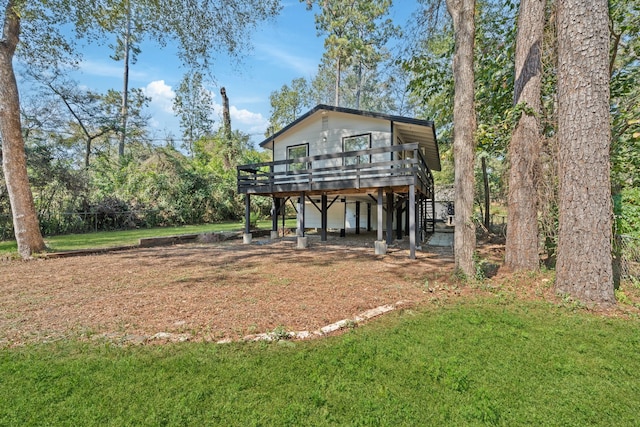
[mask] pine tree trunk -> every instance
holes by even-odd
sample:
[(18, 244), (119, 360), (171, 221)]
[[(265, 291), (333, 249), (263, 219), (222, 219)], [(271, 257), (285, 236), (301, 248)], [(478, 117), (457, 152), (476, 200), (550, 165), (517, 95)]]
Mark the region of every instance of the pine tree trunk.
[(341, 66), (341, 61), (339, 55), (336, 62), (336, 70), (335, 91), (335, 106), (339, 108), (340, 96), (340, 88)]
[(615, 303), (612, 273), (612, 216), (609, 149), (611, 137), (609, 107), (609, 50), (608, 5), (606, 0), (595, 0), (588, 2), (580, 0), (561, 0), (557, 3), (558, 25), (558, 133), (559, 155), (559, 235), (556, 271), (556, 290), (587, 303), (608, 304)]
[(453, 113), (454, 127), (454, 136), (453, 140), (454, 152), (455, 184), (455, 231), (454, 238), (455, 260), (456, 269), (469, 277), (473, 277), (475, 273), (473, 258), (476, 244), (475, 227), (473, 220), (474, 172), (475, 148), (474, 136), (476, 128), (476, 119), (474, 105), (474, 51), (475, 29), (474, 15), (475, 9), (475, 0), (447, 0), (447, 8), (452, 18), (455, 36), (455, 51), (453, 61), (454, 89), (454, 109)]
[(509, 179), (507, 233), (505, 252), (505, 266), (515, 270), (537, 270), (539, 265), (537, 204), (537, 188), (536, 184), (540, 147), (540, 124), (539, 117), (541, 110), (542, 41), (544, 26), (545, 0), (522, 0), (520, 4), (516, 43), (515, 64), (514, 105), (520, 104), (524, 109), (516, 125), (509, 147), (509, 158), (510, 162)]
[(0, 43), (0, 134), (2, 141), (2, 164), (13, 217), (14, 230), (20, 256), (27, 259), (34, 253), (44, 250), (45, 246), (40, 230), (28, 178), (24, 142), (21, 130), (19, 96), (12, 62), (20, 31), (20, 24), (19, 19), (13, 10), (14, 6), (14, 1), (9, 1), (6, 8), (5, 15), (4, 29)]
[(118, 148), (119, 159), (122, 161), (124, 157), (126, 139), (127, 135), (128, 107), (129, 66), (130, 58), (131, 26), (131, 6), (130, 1), (127, 1), (127, 6), (126, 25), (124, 43), (124, 62), (123, 83), (123, 87), (121, 111), (121, 130)]

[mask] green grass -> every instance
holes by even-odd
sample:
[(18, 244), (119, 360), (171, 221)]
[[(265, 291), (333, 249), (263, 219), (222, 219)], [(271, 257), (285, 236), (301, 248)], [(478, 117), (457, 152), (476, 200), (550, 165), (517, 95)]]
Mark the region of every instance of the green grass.
[(637, 425), (640, 412), (640, 323), (636, 320), (610, 319), (540, 303), (505, 302), (498, 297), (390, 315), (338, 337), (316, 341), (219, 345), (192, 343), (123, 348), (103, 343), (64, 342), (0, 350), (0, 425), (195, 425), (255, 426), (260, 425), (372, 425), (376, 426), (453, 425), (593, 425), (612, 426)]
[[(243, 229), (243, 222), (226, 222), (214, 224), (192, 225), (176, 227), (141, 229), (99, 232), (82, 234), (75, 234), (52, 236), (44, 239), (47, 245), (51, 250), (62, 251), (92, 248), (99, 248), (137, 244), (140, 238), (168, 236), (172, 235), (226, 231), (238, 231)], [(17, 251), (16, 241), (0, 241), (0, 254), (5, 253), (12, 253)], [(258, 221), (259, 228), (269, 229), (271, 226), (271, 221)], [(286, 225), (295, 227), (295, 221), (288, 220)]]

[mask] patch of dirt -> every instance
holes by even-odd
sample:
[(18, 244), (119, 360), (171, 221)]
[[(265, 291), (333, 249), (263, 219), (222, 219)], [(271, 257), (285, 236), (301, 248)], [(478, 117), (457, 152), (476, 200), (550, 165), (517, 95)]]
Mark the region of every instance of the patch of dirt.
[[(340, 320), (349, 319), (367, 310), (383, 305), (401, 302), (404, 307), (444, 301), (473, 294), (495, 294), (509, 292), (524, 298), (554, 299), (551, 275), (513, 277), (498, 270), (496, 276), (480, 285), (459, 286), (452, 277), (453, 255), (450, 248), (427, 247), (425, 251), (418, 251), (416, 261), (408, 258), (407, 241), (391, 245), (386, 256), (374, 256), (373, 237), (364, 235), (343, 239), (333, 237), (327, 242), (320, 242), (318, 236), (310, 235), (310, 248), (297, 250), (295, 240), (289, 238), (271, 242), (262, 239), (246, 246), (237, 241), (186, 244), (164, 247), (141, 248), (97, 255), (26, 261), (0, 261), (0, 346), (13, 346), (33, 342), (45, 342), (67, 338), (96, 338), (125, 343), (160, 342), (178, 339), (201, 341), (237, 340), (247, 335), (275, 331), (313, 331)], [(502, 255), (501, 245), (489, 245), (481, 252), (498, 266)]]
[(246, 335), (272, 331), (277, 328), (293, 331), (314, 330), (378, 306), (403, 301), (409, 304), (420, 304), (430, 294), (424, 284), (427, 277), (441, 277), (445, 282), (452, 268), (452, 253), (418, 252), (416, 261), (409, 260), (407, 249), (393, 244), (385, 257), (374, 256), (373, 241), (365, 237), (321, 243), (317, 237), (310, 236), (310, 248), (299, 251), (293, 238), (273, 242), (261, 241), (246, 246), (237, 241), (208, 244), (187, 244), (164, 247), (134, 249), (112, 253), (56, 259), (38, 259), (30, 261), (7, 261), (0, 263), (0, 287), (4, 296), (0, 299), (0, 345), (11, 346), (27, 342), (43, 342), (69, 337), (106, 337), (112, 340), (142, 341), (159, 333), (178, 335), (194, 340), (238, 339)]

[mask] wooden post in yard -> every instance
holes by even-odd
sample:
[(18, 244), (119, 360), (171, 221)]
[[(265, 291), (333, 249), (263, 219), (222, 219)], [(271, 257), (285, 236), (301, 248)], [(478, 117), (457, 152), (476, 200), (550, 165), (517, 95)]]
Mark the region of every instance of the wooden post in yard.
[(321, 241), (327, 241), (328, 216), (327, 199), (327, 194), (323, 194), (321, 197)]
[(409, 198), (408, 202), (409, 218), (409, 227), (410, 249), (410, 259), (415, 259), (416, 257), (415, 250), (416, 252), (416, 226), (415, 203), (415, 184), (411, 184), (409, 188)]
[(250, 230), (250, 196), (247, 192), (245, 195), (245, 225), (243, 239), (243, 244), (251, 244), (252, 236)]
[(386, 213), (387, 211), (386, 224), (386, 241), (387, 245), (391, 245), (393, 242), (393, 207), (394, 203), (393, 196), (394, 198), (393, 192), (387, 192), (387, 206)]

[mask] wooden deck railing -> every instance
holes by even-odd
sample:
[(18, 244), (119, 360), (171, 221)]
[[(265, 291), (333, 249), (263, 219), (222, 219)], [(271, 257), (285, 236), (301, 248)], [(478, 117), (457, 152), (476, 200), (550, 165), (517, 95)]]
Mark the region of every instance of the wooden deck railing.
[[(433, 192), (433, 178), (417, 143), (413, 143), (372, 149), (320, 155), (238, 166), (238, 192), (246, 194), (269, 194), (351, 189), (360, 189), (386, 187), (402, 187), (414, 184), (417, 190), (428, 196)], [(347, 164), (361, 158), (368, 158), (368, 163)], [(401, 156), (385, 156), (392, 153), (404, 153), (404, 159), (390, 159)]]

